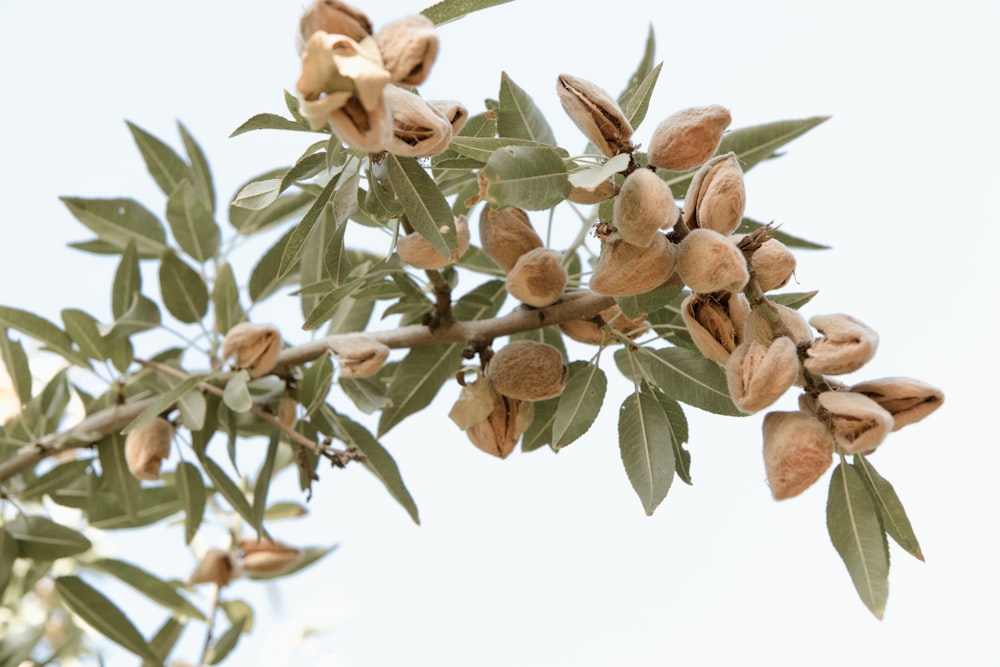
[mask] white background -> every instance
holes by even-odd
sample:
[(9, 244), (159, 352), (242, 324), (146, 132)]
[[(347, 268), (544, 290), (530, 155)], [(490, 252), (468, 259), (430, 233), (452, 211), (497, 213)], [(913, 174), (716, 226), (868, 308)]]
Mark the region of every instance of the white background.
[[(800, 253), (796, 288), (821, 290), (805, 313), (849, 312), (880, 332), (881, 352), (854, 380), (906, 374), (944, 388), (947, 403), (926, 421), (894, 434), (872, 461), (904, 500), (928, 561), (920, 564), (893, 545), (889, 606), (881, 623), (865, 610), (825, 532), (826, 478), (796, 499), (775, 503), (767, 490), (760, 452), (760, 415), (738, 420), (689, 411), (694, 487), (676, 483), (654, 517), (647, 519), (624, 474), (618, 453), (615, 414), (629, 387), (613, 382), (602, 418), (585, 437), (558, 455), (543, 451), (496, 461), (473, 448), (445, 416), (456, 388), (384, 437), (420, 507), (423, 525), (417, 528), (365, 470), (325, 471), (307, 518), (272, 526), (277, 536), (300, 544), (341, 544), (328, 560), (277, 587), (239, 581), (230, 592), (257, 605), (258, 625), (231, 662), (240, 665), (722, 665), (987, 665), (1000, 663), (997, 566), (998, 436), (996, 416), (997, 180), (996, 88), (998, 5), (989, 1), (804, 3), (778, 0), (674, 3), (520, 0), (439, 28), (441, 52), (423, 95), (461, 100), (474, 112), (498, 91), (501, 70), (533, 95), (566, 147), (586, 143), (561, 112), (553, 85), (559, 72), (590, 79), (617, 95), (638, 62), (650, 24), (665, 64), (640, 141), (662, 117), (681, 107), (717, 103), (731, 108), (734, 128), (772, 120), (831, 114), (832, 119), (788, 147), (788, 155), (747, 174), (748, 215), (781, 223), (787, 232), (834, 246), (831, 251)], [(72, 251), (64, 243), (90, 237), (57, 200), (60, 195), (137, 198), (161, 216), (165, 204), (130, 140), (126, 118), (180, 147), (175, 121), (182, 120), (210, 155), (221, 202), (247, 177), (293, 161), (313, 137), (272, 131), (227, 139), (229, 132), (255, 112), (284, 112), (281, 95), (298, 78), (294, 39), (299, 1), (0, 2), (0, 304), (30, 309), (57, 322), (63, 307), (83, 307), (102, 319), (110, 319), (108, 286), (117, 262)], [(195, 563), (177, 526), (138, 541), (115, 533), (105, 549), (166, 575), (183, 579)], [(422, 9), (421, 3), (395, 1), (363, 7), (377, 26)], [(259, 316), (278, 317), (290, 344), (306, 340), (294, 301)], [(122, 600), (148, 637), (165, 615), (128, 596)], [(203, 634), (192, 625), (175, 655), (195, 661)], [(293, 655), (295, 634), (308, 626), (327, 626)], [(791, 392), (775, 407), (794, 409)], [(119, 652), (112, 664), (134, 664)]]

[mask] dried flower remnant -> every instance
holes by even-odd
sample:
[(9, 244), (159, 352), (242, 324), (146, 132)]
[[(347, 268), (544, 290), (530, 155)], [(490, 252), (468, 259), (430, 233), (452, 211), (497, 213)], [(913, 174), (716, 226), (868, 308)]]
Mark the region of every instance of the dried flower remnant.
[(227, 333), (223, 342), (222, 355), (224, 359), (235, 357), (234, 368), (247, 370), (251, 378), (258, 378), (270, 372), (275, 366), (282, 342), (279, 330), (274, 325), (262, 325), (243, 322), (232, 327)]
[(605, 91), (591, 82), (562, 73), (557, 80), (557, 92), (563, 108), (574, 123), (602, 154), (609, 157), (632, 150), (631, 137), (634, 130), (616, 101)]
[(174, 426), (167, 420), (161, 417), (155, 417), (132, 430), (126, 435), (125, 450), (126, 462), (131, 473), (138, 479), (150, 481), (159, 480), (162, 461), (169, 456), (174, 430)]

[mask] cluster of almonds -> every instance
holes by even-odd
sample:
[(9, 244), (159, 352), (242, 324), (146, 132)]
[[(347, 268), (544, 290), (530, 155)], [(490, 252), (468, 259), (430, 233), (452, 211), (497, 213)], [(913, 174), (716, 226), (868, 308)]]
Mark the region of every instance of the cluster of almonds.
[(303, 553), (300, 549), (280, 542), (267, 539), (243, 538), (238, 543), (238, 552), (216, 548), (207, 550), (188, 579), (190, 584), (210, 583), (220, 587), (228, 586), (232, 580), (245, 574), (252, 575), (270, 575), (278, 573), (290, 567), (300, 559)]
[(454, 101), (426, 101), (409, 89), (425, 81), (437, 56), (438, 42), (433, 23), (421, 14), (391, 22), (375, 32), (369, 18), (362, 12), (337, 0), (314, 0), (301, 17), (298, 44), (302, 60), (302, 72), (296, 86), (301, 111), (315, 131), (327, 126), (349, 147), (371, 153), (389, 152), (400, 156), (429, 157), (443, 151), (468, 118), (468, 109)]

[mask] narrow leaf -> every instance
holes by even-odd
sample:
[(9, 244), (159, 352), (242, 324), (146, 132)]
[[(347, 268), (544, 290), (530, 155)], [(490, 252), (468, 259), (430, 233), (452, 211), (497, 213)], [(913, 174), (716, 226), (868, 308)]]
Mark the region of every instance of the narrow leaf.
[(130, 241), (134, 242), (141, 257), (156, 257), (167, 248), (165, 232), (162, 223), (142, 205), (131, 199), (120, 198), (112, 199), (87, 199), (62, 196), (61, 200), (78, 220), (98, 235), (101, 240), (107, 242), (120, 251), (125, 249)]
[(817, 116), (810, 118), (772, 122), (731, 131), (724, 136), (718, 150), (718, 154), (733, 152), (739, 157), (741, 166), (747, 172), (754, 166), (763, 161), (777, 156), (777, 149), (797, 138), (829, 119), (829, 116)]
[(208, 161), (203, 151), (195, 139), (183, 124), (178, 121), (178, 127), (190, 164), (190, 171), (193, 183), (203, 203), (211, 215), (215, 214), (215, 194), (213, 181)]
[(0, 327), (7, 327), (15, 329), (31, 337), (45, 345), (47, 349), (55, 352), (72, 363), (87, 367), (89, 364), (86, 358), (73, 348), (73, 343), (68, 335), (51, 322), (30, 312), (10, 307), (0, 306)]
[(2, 597), (10, 580), (13, 569), (14, 562), (18, 556), (18, 543), (11, 533), (4, 527), (0, 525), (0, 597)]
[(150, 133), (130, 122), (126, 121), (135, 142), (146, 164), (148, 171), (165, 195), (169, 196), (189, 174), (188, 164), (168, 145)]
[(324, 355), (313, 362), (302, 374), (302, 378), (299, 387), (299, 399), (305, 410), (305, 416), (307, 417), (314, 413), (326, 400), (331, 388), (334, 372), (333, 365), (328, 354)]
[(314, 330), (330, 319), (337, 310), (343, 300), (358, 290), (365, 282), (362, 277), (343, 284), (324, 295), (317, 303), (315, 307), (308, 313), (302, 326), (303, 330)]
[(157, 657), (128, 617), (109, 599), (76, 576), (62, 576), (55, 579), (56, 591), (67, 608), (109, 639), (144, 659), (159, 662)]
[(282, 190), (282, 179), (267, 179), (248, 183), (237, 195), (231, 205), (239, 208), (257, 211), (264, 209), (276, 201)]
[(255, 130), (270, 129), (312, 132), (311, 128), (307, 126), (303, 126), (295, 121), (273, 113), (262, 113), (254, 116), (243, 123), (230, 134), (230, 138)]
[(267, 505), (268, 494), (274, 469), (280, 441), (279, 432), (276, 428), (270, 439), (264, 461), (258, 474), (254, 489), (252, 511), (254, 520), (250, 523), (258, 532), (258, 537), (261, 533)]
[(637, 129), (641, 124), (647, 113), (651, 97), (663, 65), (662, 61), (653, 68), (634, 90), (623, 105), (623, 110), (633, 129)]
[(196, 387), (199, 383), (208, 379), (211, 375), (197, 375), (188, 378), (175, 385), (161, 395), (122, 429), (121, 433), (126, 434), (169, 409), (177, 402), (179, 398)]
[(674, 451), (668, 435), (668, 420), (660, 404), (654, 396), (646, 392), (635, 392), (624, 401), (620, 409), (618, 426), (620, 452), (627, 475), (647, 514), (651, 515), (666, 496), (673, 479), (675, 466)]
[(596, 365), (581, 361), (575, 361), (569, 365), (569, 375), (566, 386), (560, 397), (552, 428), (552, 447), (557, 450), (575, 441), (588, 430), (599, 413), (604, 401), (607, 384), (605, 373)]
[(234, 650), (241, 636), (245, 630), (246, 619), (240, 619), (232, 624), (216, 641), (210, 648), (206, 656), (206, 664), (213, 665), (220, 663)]
[(245, 495), (236, 484), (214, 460), (206, 456), (202, 460), (203, 467), (212, 482), (214, 487), (227, 501), (236, 512), (252, 526), (254, 522), (253, 511)]
[(457, 244), (457, 240), (454, 219), (450, 206), (432, 179), (415, 159), (388, 154), (386, 160), (390, 181), (407, 218), (415, 231), (419, 233), (440, 253), (446, 257), (450, 256)]
[(103, 486), (113, 494), (128, 517), (135, 521), (138, 517), (140, 486), (138, 480), (130, 472), (125, 455), (124, 444), (124, 437), (117, 433), (112, 433), (98, 445), (98, 450), (101, 466)]
[(500, 105), (497, 112), (498, 136), (530, 140), (554, 146), (556, 142), (552, 131), (543, 114), (529, 94), (512, 81), (507, 73), (502, 72), (499, 96)]
[(137, 294), (126, 312), (117, 318), (109, 335), (127, 337), (140, 332), (159, 327), (161, 323), (161, 318), (159, 308), (155, 302), (141, 294)]
[(139, 492), (138, 510), (134, 517), (130, 517), (116, 497), (106, 496), (88, 510), (90, 523), (93, 527), (106, 530), (127, 529), (151, 525), (175, 514), (182, 509), (176, 488), (169, 486), (141, 488)]
[(48, 561), (80, 554), (92, 548), (91, 542), (83, 535), (77, 531), (44, 517), (21, 515), (6, 523), (7, 532), (18, 542), (18, 557)]
[(184, 179), (169, 196), (166, 209), (166, 216), (175, 240), (183, 251), (196, 260), (203, 263), (215, 257), (221, 238), (221, 233), (211, 211), (202, 199), (202, 195), (190, 181)]
[(339, 182), (337, 178), (332, 178), (323, 189), (292, 233), (284, 250), (278, 272), (278, 276), (282, 277), (289, 273), (300, 257), (305, 243), (319, 217), (335, 193)]
[(214, 308), (217, 329), (221, 332), (226, 332), (238, 323), (246, 319), (245, 313), (240, 303), (239, 288), (237, 284), (234, 272), (230, 263), (226, 262), (221, 265), (216, 276), (211, 296), (212, 303)]
[(249, 411), (253, 404), (248, 385), (250, 377), (247, 371), (244, 369), (236, 373), (228, 379), (224, 390), (223, 401), (228, 408), (236, 413), (241, 413)]
[(189, 544), (202, 524), (206, 501), (206, 494), (203, 480), (196, 466), (189, 462), (181, 461), (177, 466), (175, 478), (178, 495), (183, 505), (185, 514), (185, 542)]
[(630, 98), (634, 96), (639, 87), (652, 71), (655, 54), (656, 43), (654, 30), (652, 25), (650, 25), (648, 31), (643, 53), (635, 70), (632, 74), (625, 88), (619, 96), (617, 100), (620, 106), (624, 107), (628, 102)]
[(870, 493), (887, 534), (906, 551), (921, 561), (925, 560), (921, 548), (901, 502), (892, 485), (879, 474), (865, 456), (859, 454), (854, 456), (854, 467), (858, 470)]
[(182, 322), (189, 323), (199, 322), (207, 312), (209, 297), (207, 288), (203, 279), (198, 273), (171, 251), (167, 251), (162, 255), (159, 270), (159, 280), (163, 302), (172, 315)]
[[(635, 359), (652, 382), (669, 396), (675, 399), (713, 413), (732, 416), (745, 416), (734, 405), (729, 395), (725, 372), (718, 364), (705, 358), (697, 352), (680, 348), (667, 348), (656, 350), (638, 347), (635, 351)], [(628, 351), (623, 349), (616, 353), (616, 357)]]
[(2, 333), (0, 337), (0, 355), (15, 392), (22, 405), (30, 401), (32, 394), (32, 378), (27, 356), (21, 343), (10, 338), (6, 326), (0, 326)]
[(170, 654), (180, 637), (186, 625), (187, 619), (181, 620), (171, 615), (165, 622), (150, 641), (149, 645), (152, 651), (159, 657), (159, 661), (155, 663), (147, 661), (143, 663), (142, 667), (155, 667), (162, 664)]
[(91, 359), (102, 361), (107, 359), (110, 353), (108, 341), (102, 337), (97, 320), (84, 311), (77, 309), (64, 309), (61, 313), (62, 320), (66, 328), (66, 332), (79, 348), (81, 353)]
[(526, 146), (508, 146), (494, 151), (480, 175), (485, 184), (483, 190), (483, 198), (497, 209), (515, 205), (528, 210), (542, 210), (551, 208), (565, 199), (571, 190), (566, 164), (555, 149)]
[(129, 241), (124, 249), (114, 277), (112, 291), (112, 316), (117, 319), (124, 315), (132, 305), (136, 297), (140, 295), (142, 286), (142, 278), (139, 263), (139, 256), (134, 241)]
[(443, 0), (423, 10), (420, 12), (436, 25), (440, 25), (460, 18), (468, 14), (487, 8), (510, 2), (512, 0)]
[(204, 614), (189, 601), (178, 593), (173, 587), (147, 571), (131, 563), (115, 559), (102, 558), (87, 564), (92, 568), (114, 576), (151, 600), (180, 615), (205, 620)]
[[(496, 150), (509, 146), (524, 146), (554, 150), (563, 158), (570, 156), (566, 151), (538, 141), (508, 137), (490, 137), (456, 136), (449, 145), (449, 149), (459, 154), (473, 159), (481, 166), (486, 163)], [(626, 155), (625, 160), (625, 167), (629, 163)]]
[(859, 595), (871, 612), (880, 620), (883, 616), (888, 594), (888, 576), (889, 562), (886, 540), (875, 505), (857, 469), (852, 466), (839, 464), (831, 478), (827, 510), (827, 526), (833, 544), (843, 560)]
[(279, 272), (282, 256), (293, 231), (291, 230), (284, 235), (269, 249), (262, 255), (252, 270), (248, 286), (248, 292), (252, 302), (257, 303), (269, 296), (284, 283), (285, 279), (295, 277), (292, 271), (283, 279)]
[(81, 459), (66, 462), (55, 467), (25, 486), (19, 495), (20, 499), (26, 500), (39, 498), (44, 495), (59, 491), (67, 487), (72, 483), (83, 476), (92, 464), (92, 460)]

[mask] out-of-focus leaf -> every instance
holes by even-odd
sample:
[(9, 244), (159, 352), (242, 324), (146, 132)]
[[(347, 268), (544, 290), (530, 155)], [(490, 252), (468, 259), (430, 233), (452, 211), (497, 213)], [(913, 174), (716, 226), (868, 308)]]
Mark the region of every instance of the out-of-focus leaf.
[(827, 509), (827, 526), (833, 544), (846, 566), (856, 589), (863, 602), (878, 619), (882, 618), (887, 600), (889, 560), (886, 540), (876, 507), (857, 469), (852, 466), (841, 464), (834, 470), (831, 480)]
[(510, 2), (512, 0), (444, 0), (424, 9), (420, 12), (436, 25), (441, 25), (448, 22), (456, 20), (468, 14), (487, 8)]
[(386, 393), (385, 385), (373, 378), (346, 378), (340, 377), (339, 382), (342, 389), (355, 405), (360, 410), (367, 415), (386, 408), (392, 404)]
[(554, 135), (543, 114), (530, 95), (511, 80), (505, 71), (501, 76), (501, 83), (499, 95), (499, 107), (497, 113), (498, 136), (520, 139), (526, 139), (554, 146), (556, 143)]
[(168, 145), (147, 131), (130, 122), (126, 121), (135, 142), (146, 164), (148, 171), (165, 195), (169, 196), (175, 190), (182, 180), (189, 177), (189, 168), (185, 161)]
[(221, 265), (216, 276), (211, 296), (216, 319), (217, 327), (220, 332), (226, 332), (238, 323), (246, 319), (245, 314), (239, 300), (239, 290), (233, 270), (230, 264), (226, 262)]
[(301, 327), (305, 330), (314, 330), (330, 319), (344, 299), (359, 289), (365, 282), (362, 277), (343, 284), (324, 295), (306, 317), (305, 321)]
[[(696, 352), (680, 348), (667, 348), (656, 350), (637, 348), (634, 353), (637, 362), (652, 382), (670, 397), (712, 413), (733, 416), (746, 416), (737, 409), (729, 395), (725, 372), (719, 365)], [(627, 349), (616, 351), (616, 358), (622, 354), (629, 354)]]
[(571, 190), (566, 164), (555, 149), (525, 146), (508, 146), (494, 151), (479, 176), (485, 183), (482, 197), (496, 209), (514, 205), (529, 210), (543, 210), (551, 208), (565, 199)]
[(123, 508), (117, 498), (112, 496), (105, 496), (88, 512), (91, 526), (106, 530), (133, 528), (150, 525), (179, 512), (182, 508), (176, 488), (171, 486), (143, 487), (139, 490), (138, 510), (134, 518)]
[(303, 504), (292, 502), (278, 502), (268, 507), (264, 515), (265, 521), (274, 521), (297, 518), (308, 514), (308, 510)]
[(128, 517), (133, 520), (137, 520), (139, 507), (140, 487), (139, 482), (130, 472), (125, 455), (124, 446), (124, 437), (117, 433), (112, 433), (99, 443), (98, 450), (102, 473), (102, 480), (106, 489), (115, 496)]
[(238, 127), (229, 136), (231, 138), (250, 131), (265, 129), (270, 129), (300, 131), (310, 132), (314, 131), (307, 125), (303, 125), (295, 121), (273, 113), (262, 113), (253, 116)]
[(183, 124), (178, 121), (178, 127), (190, 164), (191, 179), (202, 201), (210, 213), (214, 216), (215, 210), (215, 194), (213, 181), (208, 161), (203, 151), (193, 136)]
[(151, 600), (180, 615), (205, 620), (204, 614), (171, 586), (154, 575), (134, 564), (116, 559), (102, 558), (87, 564), (92, 568), (114, 576)]
[(18, 542), (18, 557), (48, 561), (80, 554), (90, 549), (93, 544), (80, 532), (41, 516), (21, 515), (6, 523), (7, 532)]
[(0, 525), (0, 598), (5, 591), (11, 576), (13, 569), (14, 562), (18, 556), (18, 543), (11, 533), (4, 527)]
[(622, 106), (622, 110), (634, 129), (638, 128), (644, 120), (649, 107), (650, 99), (663, 66), (662, 61), (652, 69), (637, 86)]
[(275, 429), (270, 440), (264, 461), (258, 474), (254, 488), (252, 509), (254, 521), (250, 524), (258, 531), (258, 537), (261, 533), (267, 507), (267, 500), (280, 441), (279, 432)]
[(284, 235), (269, 249), (263, 254), (252, 270), (248, 287), (248, 292), (252, 302), (256, 303), (271, 295), (284, 281), (279, 272), (282, 255), (292, 233), (292, 229)]
[(854, 456), (854, 468), (858, 470), (869, 491), (886, 532), (893, 540), (909, 553), (920, 560), (924, 560), (921, 548), (901, 502), (892, 485), (878, 473), (865, 456), (859, 454)]
[(117, 319), (124, 315), (133, 303), (135, 298), (140, 295), (142, 286), (142, 278), (139, 266), (139, 258), (135, 243), (130, 241), (122, 252), (121, 259), (115, 273), (112, 290), (112, 316)]
[[(328, 241), (336, 232), (336, 224), (332, 212), (332, 206), (328, 206), (323, 210), (317, 223), (313, 228), (303, 248), (299, 261), (299, 284), (303, 286), (332, 282), (326, 268), (325, 252)], [(305, 318), (309, 315), (323, 296), (308, 290), (302, 290), (299, 295), (301, 311)]]
[(172, 315), (182, 322), (189, 323), (199, 322), (207, 312), (209, 297), (205, 282), (198, 273), (171, 251), (167, 251), (162, 255), (159, 270), (159, 278), (163, 302)]
[[(569, 153), (563, 149), (540, 142), (528, 139), (521, 139), (509, 137), (470, 137), (458, 136), (453, 139), (448, 148), (459, 154), (476, 160), (480, 165), (485, 164), (496, 150), (509, 146), (519, 146), (539, 148), (554, 151), (562, 158), (569, 157)], [(625, 160), (627, 165), (627, 156)]]
[(66, 332), (79, 348), (81, 353), (89, 358), (101, 361), (106, 360), (110, 352), (108, 342), (100, 333), (98, 321), (85, 311), (77, 309), (64, 309), (61, 313), (62, 320), (66, 328)]
[(327, 353), (313, 362), (302, 374), (302, 379), (299, 385), (299, 399), (304, 408), (307, 417), (315, 412), (325, 401), (332, 385), (334, 372), (333, 365)]
[(140, 332), (159, 327), (161, 323), (161, 318), (159, 308), (155, 302), (140, 294), (136, 294), (134, 299), (125, 313), (117, 318), (109, 335), (127, 337)]
[(233, 623), (215, 642), (209, 649), (206, 655), (206, 664), (213, 665), (218, 664), (224, 660), (235, 648), (244, 630), (246, 622), (245, 618)]
[(176, 403), (180, 397), (192, 390), (200, 383), (212, 376), (208, 375), (196, 375), (188, 378), (178, 383), (162, 394), (122, 429), (121, 433), (126, 434), (164, 412)]
[(109, 599), (76, 576), (62, 576), (55, 579), (56, 591), (67, 608), (105, 636), (143, 659), (158, 662), (158, 658), (150, 648), (142, 636), (126, 615)]
[(149, 258), (156, 257), (167, 248), (165, 231), (161, 222), (150, 212), (135, 200), (123, 198), (101, 199), (88, 199), (73, 197), (59, 198), (80, 222), (97, 234), (100, 239), (121, 250), (125, 249), (130, 241), (134, 242), (141, 257)]
[(335, 544), (329, 547), (307, 547), (302, 549), (302, 553), (298, 559), (285, 569), (273, 574), (251, 574), (250, 578), (256, 580), (261, 580), (272, 579), (276, 577), (286, 577), (296, 573), (314, 564), (337, 549), (338, 545)]
[(19, 495), (19, 498), (25, 500), (36, 499), (64, 488), (73, 481), (81, 477), (91, 465), (91, 460), (79, 459), (60, 464), (26, 485)]
[(668, 420), (658, 400), (648, 392), (635, 392), (624, 401), (620, 409), (618, 426), (621, 457), (629, 480), (640, 499), (647, 515), (651, 515), (666, 496), (672, 482), (675, 470), (674, 449), (670, 441)]
[(0, 326), (0, 355), (15, 392), (22, 405), (30, 401), (32, 392), (32, 378), (27, 356), (20, 341), (11, 339), (5, 326)]
[(335, 413), (331, 408), (325, 408), (324, 413), (338, 426), (339, 434), (348, 445), (355, 447), (366, 456), (365, 465), (385, 486), (393, 498), (402, 505), (415, 523), (419, 524), (419, 513), (415, 503), (400, 475), (398, 467), (389, 453), (367, 429), (345, 416)]
[(158, 656), (159, 661), (155, 663), (147, 661), (143, 662), (142, 667), (156, 667), (164, 662), (171, 652), (179, 639), (187, 623), (187, 619), (181, 620), (171, 615), (164, 623), (154, 636), (149, 643), (150, 649)]
[(307, 207), (314, 201), (315, 195), (308, 192), (300, 192), (293, 194), (281, 194), (271, 205), (259, 210), (253, 210), (230, 206), (229, 211), (230, 224), (243, 235), (251, 235), (268, 229), (290, 219)]
[(276, 201), (282, 190), (282, 179), (266, 179), (259, 181), (252, 182), (243, 187), (232, 202), (232, 206), (239, 208), (257, 211), (264, 209)]
[(335, 194), (339, 182), (339, 178), (332, 178), (323, 189), (297, 226), (293, 230), (282, 255), (277, 277), (283, 277), (291, 271), (298, 261), (303, 251), (304, 245), (318, 219)]
[(424, 169), (415, 159), (387, 154), (386, 161), (390, 181), (408, 220), (415, 231), (420, 233), (442, 256), (449, 257), (457, 244), (457, 239), (454, 218), (450, 206), (433, 181)]
[(185, 542), (190, 543), (200, 526), (203, 518), (206, 501), (206, 494), (203, 480), (196, 466), (190, 462), (182, 461), (177, 466), (175, 477), (178, 496), (181, 500), (185, 513)]
[(250, 379), (249, 373), (244, 369), (235, 373), (228, 379), (224, 390), (223, 401), (228, 408), (236, 413), (243, 413), (249, 411), (253, 404), (249, 389), (247, 385)]
[(569, 366), (569, 375), (566, 386), (560, 397), (557, 410), (553, 422), (552, 442), (554, 449), (560, 449), (573, 442), (588, 430), (599, 413), (604, 400), (607, 384), (605, 373), (597, 365), (581, 361), (574, 361)]
[(0, 327), (13, 328), (27, 335), (44, 344), (46, 348), (58, 354), (71, 363), (89, 367), (89, 363), (86, 358), (74, 349), (72, 341), (68, 334), (46, 319), (27, 311), (10, 307), (0, 306)]
[(253, 511), (245, 495), (221, 467), (213, 460), (207, 456), (202, 459), (203, 468), (213, 484), (215, 490), (219, 492), (236, 512), (252, 526), (254, 522)]
[(215, 257), (219, 247), (221, 233), (211, 211), (203, 200), (201, 194), (189, 180), (183, 180), (169, 196), (166, 209), (166, 216), (175, 240), (183, 251), (196, 260), (203, 263)]

